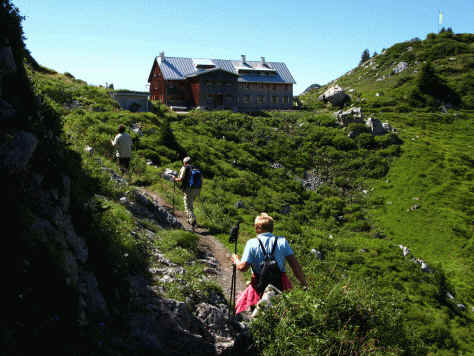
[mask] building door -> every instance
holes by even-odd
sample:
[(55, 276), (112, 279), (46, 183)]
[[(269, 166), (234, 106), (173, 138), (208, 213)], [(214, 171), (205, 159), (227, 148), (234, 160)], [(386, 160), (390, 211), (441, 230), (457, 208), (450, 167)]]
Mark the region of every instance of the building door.
[(223, 106), (224, 101), (223, 100), (223, 95), (221, 94), (220, 94), (216, 95), (216, 97), (215, 102), (216, 106)]

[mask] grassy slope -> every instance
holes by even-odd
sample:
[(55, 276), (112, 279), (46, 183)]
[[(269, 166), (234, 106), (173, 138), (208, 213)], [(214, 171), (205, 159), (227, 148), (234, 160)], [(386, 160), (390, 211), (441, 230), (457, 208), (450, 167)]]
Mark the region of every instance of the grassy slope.
[[(355, 89), (351, 94), (353, 104), (362, 106), (364, 113), (369, 113), (399, 129), (404, 144), (401, 157), (394, 161), (387, 178), (374, 184), (376, 188), (372, 201), (384, 201), (383, 205), (373, 206), (370, 210), (371, 219), (390, 235), (395, 242), (408, 246), (416, 256), (442, 267), (455, 287), (459, 297), (472, 304), (474, 292), (472, 285), (473, 277), (472, 222), (473, 214), (472, 207), (474, 202), (472, 181), (473, 171), (473, 82), (473, 70), (474, 36), (470, 34), (455, 34), (443, 33), (438, 35), (430, 34), (426, 40), (399, 43), (334, 81), (346, 89)], [(409, 100), (425, 61), (431, 61), (436, 73), (451, 88), (456, 91), (462, 101), (461, 106), (443, 114), (436, 108), (410, 106)], [(325, 90), (327, 86), (300, 98), (307, 104), (316, 108), (321, 108), (317, 96)], [(392, 72), (393, 66), (402, 61), (408, 62), (408, 69), (398, 75)], [(422, 207), (414, 211), (406, 211), (416, 203)]]
[[(472, 209), (474, 205), (472, 177), (473, 173), (472, 161), (473, 141), (472, 120), (459, 119), (450, 124), (442, 124), (430, 123), (423, 128), (417, 127), (407, 127), (403, 129), (401, 136), (404, 140), (403, 153), (393, 164), (386, 180), (376, 185), (375, 199), (384, 198), (384, 207), (371, 209), (371, 217), (389, 233), (395, 242), (409, 246), (415, 256), (419, 256), (432, 263), (441, 265), (463, 299), (472, 303), (474, 291), (471, 283), (474, 279), (473, 270), (472, 225)], [(415, 211), (409, 210), (415, 204), (422, 206)]]

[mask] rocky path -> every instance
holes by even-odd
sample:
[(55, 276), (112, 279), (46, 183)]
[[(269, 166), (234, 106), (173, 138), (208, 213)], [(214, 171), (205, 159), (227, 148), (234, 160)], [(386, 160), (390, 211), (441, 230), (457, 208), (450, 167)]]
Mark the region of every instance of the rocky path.
[[(231, 283), (233, 271), (231, 260), (230, 261), (231, 254), (227, 248), (214, 236), (210, 235), (207, 229), (198, 226), (195, 230), (195, 234), (199, 236), (199, 247), (202, 251), (215, 257), (216, 261), (218, 262), (217, 273), (215, 280), (222, 288), (224, 293), (227, 297), (230, 296)], [(171, 213), (172, 213), (173, 207), (160, 196), (157, 194), (144, 188), (136, 188), (151, 198)], [(187, 223), (185, 214), (183, 211), (175, 210), (174, 215), (184, 228), (191, 231), (191, 226)], [(241, 273), (237, 271), (236, 284), (236, 294), (237, 296), (245, 289), (246, 285)]]

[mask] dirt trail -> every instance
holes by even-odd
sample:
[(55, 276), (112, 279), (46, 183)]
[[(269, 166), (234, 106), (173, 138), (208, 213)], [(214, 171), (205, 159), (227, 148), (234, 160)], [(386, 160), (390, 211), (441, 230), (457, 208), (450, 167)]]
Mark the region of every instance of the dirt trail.
[[(210, 235), (208, 231), (205, 228), (197, 227), (194, 232), (199, 238), (199, 248), (203, 251), (212, 254), (216, 259), (218, 263), (217, 274), (215, 277), (215, 281), (221, 286), (226, 297), (230, 296), (231, 283), (233, 271), (231, 260), (231, 254), (227, 248), (214, 236)], [(143, 192), (150, 196), (171, 213), (174, 208), (160, 196), (157, 194), (144, 188), (137, 188)], [(237, 297), (246, 287), (246, 284), (241, 273), (237, 271), (236, 282), (236, 293)], [(191, 230), (191, 225), (187, 223), (185, 214), (183, 211), (175, 210), (174, 215), (187, 230)]]

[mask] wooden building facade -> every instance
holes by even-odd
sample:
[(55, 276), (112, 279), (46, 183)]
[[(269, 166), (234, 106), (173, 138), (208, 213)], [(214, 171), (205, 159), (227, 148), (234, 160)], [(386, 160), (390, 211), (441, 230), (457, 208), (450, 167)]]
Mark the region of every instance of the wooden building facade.
[(284, 63), (278, 62), (266, 62), (264, 58), (260, 61), (247, 62), (244, 55), (240, 61), (208, 59), (199, 59), (172, 57), (165, 57), (162, 52), (159, 57), (155, 58), (148, 80), (150, 84), (150, 99), (153, 101), (157, 100), (169, 106), (196, 107), (206, 109), (230, 109), (236, 111), (247, 111), (271, 109), (292, 109), (294, 80)]

